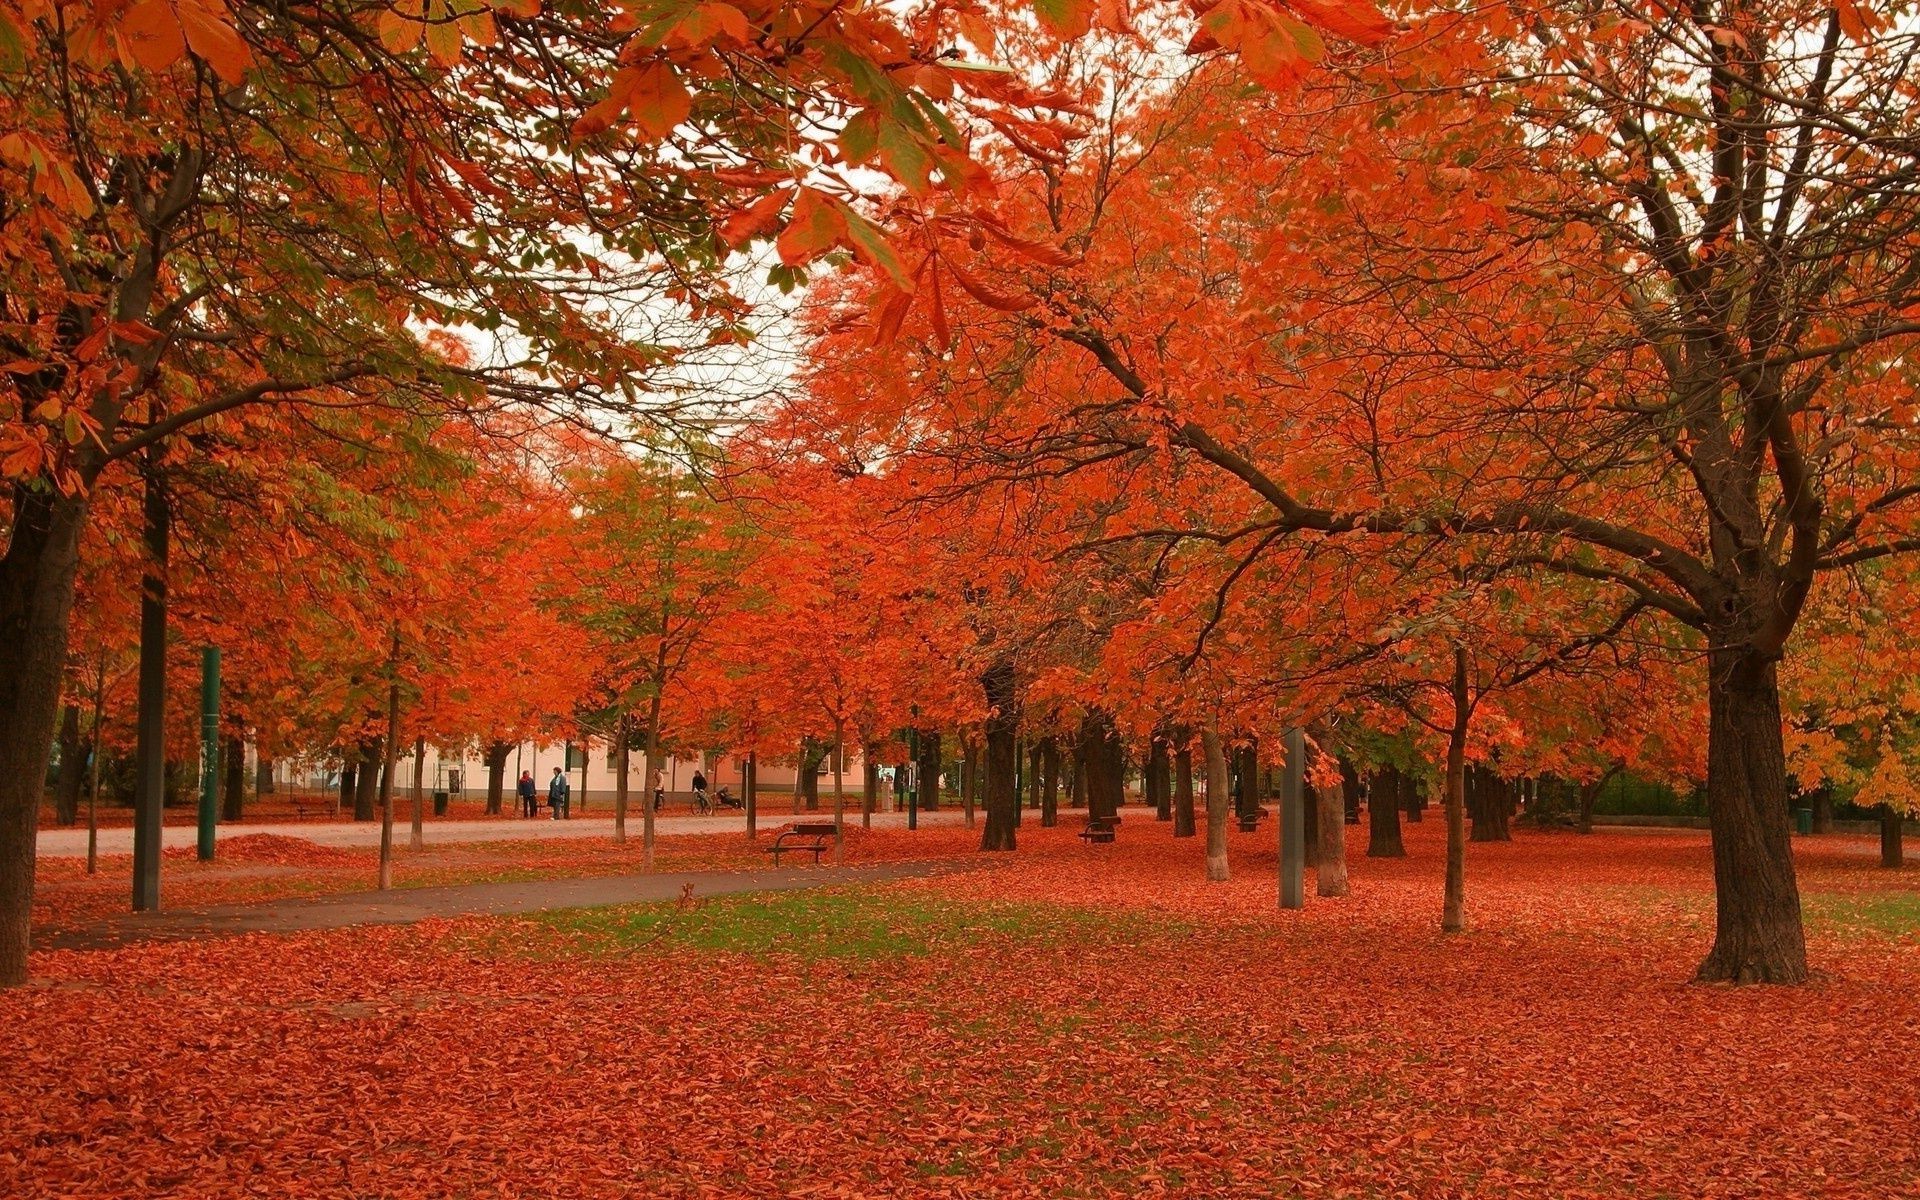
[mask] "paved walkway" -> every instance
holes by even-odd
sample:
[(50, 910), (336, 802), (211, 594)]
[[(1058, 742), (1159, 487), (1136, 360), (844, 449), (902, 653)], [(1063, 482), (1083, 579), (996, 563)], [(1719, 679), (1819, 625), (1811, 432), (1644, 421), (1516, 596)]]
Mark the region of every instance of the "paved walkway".
[[(609, 816), (578, 817), (567, 821), (510, 817), (458, 821), (427, 819), (424, 834), (429, 846), (477, 842), (562, 840), (613, 836), (613, 818)], [(317, 821), (223, 825), (219, 836), (267, 834), (299, 838), (327, 847), (373, 847), (379, 845), (380, 823)], [(735, 812), (715, 816), (665, 815), (656, 819), (656, 831), (662, 835), (744, 833), (744, 815)], [(41, 829), (36, 846), (40, 857), (85, 857), (87, 833), (84, 828)], [(131, 854), (132, 828), (118, 827), (99, 830), (100, 854)], [(191, 825), (169, 825), (162, 830), (164, 847), (197, 845), (197, 830)], [(959, 809), (945, 808), (919, 816), (922, 827), (959, 823), (964, 819)], [(786, 806), (759, 814), (760, 829), (774, 829), (797, 818)], [(875, 828), (905, 828), (905, 813), (878, 813), (872, 819)], [(628, 837), (638, 838), (643, 820), (637, 812), (628, 817)], [(396, 840), (403, 845), (407, 836), (408, 820), (396, 820)], [(831, 819), (831, 809), (804, 815), (809, 819)], [(849, 827), (859, 827), (858, 805), (847, 817)]]
[(698, 872), (461, 885), (365, 892), (123, 916), (35, 941), (47, 948), (98, 949), (138, 942), (190, 940), (255, 932), (293, 932), (375, 924), (408, 924), (435, 917), (510, 914), (677, 899), (690, 883), (695, 897), (763, 891), (777, 891), (925, 876), (974, 867), (971, 863), (912, 862), (846, 867), (791, 867), (744, 872)]

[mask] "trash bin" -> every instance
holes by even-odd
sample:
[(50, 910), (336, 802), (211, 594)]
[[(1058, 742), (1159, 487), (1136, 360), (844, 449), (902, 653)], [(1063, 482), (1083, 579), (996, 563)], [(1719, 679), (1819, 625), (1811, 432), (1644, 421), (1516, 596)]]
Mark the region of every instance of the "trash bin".
[(1797, 808), (1795, 812), (1795, 822), (1797, 834), (1808, 835), (1812, 834), (1813, 812), (1810, 808)]
[(449, 800), (449, 793), (444, 790), (435, 790), (433, 794), (433, 811), (435, 816), (446, 816)]

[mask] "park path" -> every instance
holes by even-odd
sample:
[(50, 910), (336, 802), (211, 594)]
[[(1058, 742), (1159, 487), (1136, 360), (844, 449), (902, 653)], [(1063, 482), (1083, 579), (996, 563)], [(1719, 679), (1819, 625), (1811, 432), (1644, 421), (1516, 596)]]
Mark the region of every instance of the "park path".
[[(511, 841), (542, 842), (613, 836), (613, 818), (609, 815), (556, 821), (546, 818), (500, 817), (476, 820), (427, 820), (424, 835), (429, 845)], [(379, 842), (379, 822), (307, 821), (221, 825), (219, 836), (234, 837), (260, 833), (297, 838), (330, 847), (376, 847)], [(744, 815), (734, 812), (714, 816), (664, 815), (655, 820), (660, 835), (714, 835), (745, 832)], [(85, 828), (41, 829), (36, 847), (39, 857), (85, 857), (87, 834)], [(118, 827), (98, 830), (100, 854), (131, 854), (132, 828)], [(167, 825), (163, 830), (163, 847), (195, 846), (198, 833), (193, 825)], [(780, 807), (760, 812), (760, 829), (774, 829), (797, 818), (789, 809)], [(962, 822), (960, 811), (944, 809), (918, 817), (922, 827)], [(872, 824), (877, 828), (905, 828), (906, 813), (875, 813)], [(638, 837), (642, 818), (636, 813), (628, 817), (629, 837)], [(810, 820), (831, 819), (830, 811), (805, 814)], [(396, 821), (396, 836), (404, 840), (407, 821)], [(847, 821), (851, 828), (859, 825), (858, 805)]]
[(686, 872), (394, 889), (387, 892), (359, 892), (196, 909), (127, 915), (36, 939), (37, 946), (59, 949), (104, 949), (138, 942), (194, 940), (256, 932), (283, 933), (379, 924), (408, 924), (428, 919), (474, 915), (500, 915), (671, 900), (680, 897), (690, 883), (695, 897), (788, 890), (926, 876), (971, 868), (973, 863), (911, 862), (842, 867), (788, 867), (740, 872)]

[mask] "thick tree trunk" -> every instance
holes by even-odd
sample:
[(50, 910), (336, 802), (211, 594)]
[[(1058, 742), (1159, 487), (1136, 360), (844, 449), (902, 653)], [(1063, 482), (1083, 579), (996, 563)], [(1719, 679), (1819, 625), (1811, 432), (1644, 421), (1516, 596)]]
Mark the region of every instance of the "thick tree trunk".
[(356, 799), (358, 792), (358, 759), (345, 759), (343, 763), (338, 786), (338, 795), (335, 806), (335, 816), (343, 809), (357, 809)]
[(55, 789), (55, 819), (60, 826), (73, 826), (77, 820), (79, 799), (82, 791), (86, 768), (86, 746), (80, 734), (80, 707), (76, 702), (64, 705), (59, 730), (60, 770)]
[(1080, 735), (1080, 748), (1089, 820), (1116, 817), (1124, 789), (1125, 754), (1110, 714), (1101, 709), (1092, 709), (1083, 717)]
[(1464, 891), (1466, 780), (1465, 750), (1472, 709), (1465, 647), (1455, 647), (1452, 685), (1453, 717), (1447, 744), (1445, 786), (1446, 852), (1442, 929), (1449, 933), (1465, 932), (1467, 927)]
[(26, 979), (38, 820), (66, 662), (69, 624), (80, 533), (87, 519), (88, 501), (84, 496), (60, 496), (46, 489), (14, 488), (6, 553), (0, 560), (0, 986), (16, 986)]
[(1401, 773), (1391, 765), (1377, 769), (1373, 774), (1368, 791), (1367, 803), (1369, 822), (1368, 857), (1406, 857), (1400, 822), (1402, 803)]
[(936, 729), (921, 729), (918, 733), (917, 791), (915, 798), (916, 807), (922, 812), (937, 811), (943, 753), (942, 734)]
[(1231, 787), (1226, 757), (1219, 735), (1212, 728), (1202, 730), (1201, 737), (1206, 766), (1207, 790), (1206, 877), (1211, 883), (1228, 881), (1227, 828)]
[(1899, 869), (1904, 866), (1903, 840), (1904, 831), (1902, 813), (1889, 804), (1879, 805), (1881, 864), (1882, 868)]
[(245, 765), (244, 761), (245, 745), (243, 739), (238, 736), (229, 736), (226, 740), (226, 747), (223, 762), (225, 769), (224, 790), (221, 817), (222, 822), (237, 822), (243, 820), (245, 796)]
[(1474, 842), (1499, 842), (1512, 840), (1509, 818), (1512, 802), (1511, 786), (1492, 769), (1484, 766), (1470, 766), (1467, 771), (1467, 802), (1472, 821), (1470, 839)]
[(1710, 655), (1708, 767), (1707, 793), (1714, 857), (1717, 913), (1715, 943), (1696, 974), (1703, 981), (1801, 983), (1808, 977), (1802, 914), (1789, 841), (1784, 748), (1775, 661), (1722, 649)]
[(1175, 732), (1176, 748), (1173, 755), (1174, 774), (1173, 825), (1173, 836), (1177, 838), (1196, 836), (1195, 803), (1191, 735), (1189, 731), (1182, 729)]
[(1320, 897), (1343, 897), (1349, 894), (1346, 857), (1346, 811), (1344, 802), (1337, 794), (1321, 794), (1319, 807), (1317, 893)]
[(1011, 659), (998, 659), (982, 674), (981, 681), (988, 710), (985, 726), (985, 800), (986, 818), (981, 845), (983, 851), (1015, 851), (1019, 800), (1017, 773), (1019, 708), (1016, 691), (1016, 672)]
[(495, 742), (488, 745), (485, 755), (485, 760), (488, 772), (488, 783), (485, 813), (489, 815), (500, 815), (503, 809), (504, 781), (508, 756), (514, 747), (504, 742)]
[(256, 748), (258, 752), (255, 771), (255, 792), (256, 798), (274, 793), (276, 789), (274, 776), (275, 770), (273, 758)]
[(1425, 788), (1416, 776), (1410, 774), (1401, 776), (1401, 796), (1406, 817), (1409, 823), (1419, 823), (1423, 820), (1424, 810), (1428, 802)]
[(359, 768), (356, 773), (353, 803), (355, 821), (372, 821), (378, 814), (377, 803), (379, 795), (381, 769), (383, 760), (382, 741), (377, 738), (361, 743), (360, 752), (361, 756)]
[(1041, 804), (1041, 824), (1048, 829), (1058, 825), (1058, 804), (1060, 789), (1061, 757), (1057, 739), (1049, 735), (1041, 744), (1042, 787)]

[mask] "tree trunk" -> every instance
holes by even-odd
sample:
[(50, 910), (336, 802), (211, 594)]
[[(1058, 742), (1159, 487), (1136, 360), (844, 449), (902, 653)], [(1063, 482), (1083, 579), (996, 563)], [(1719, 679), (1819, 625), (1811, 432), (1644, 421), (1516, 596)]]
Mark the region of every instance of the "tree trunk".
[(1904, 865), (1903, 842), (1903, 814), (1888, 803), (1880, 806), (1880, 835), (1881, 867), (1899, 870)]
[(1449, 933), (1465, 932), (1467, 927), (1464, 892), (1466, 777), (1465, 749), (1472, 709), (1468, 677), (1467, 653), (1464, 647), (1455, 647), (1452, 685), (1453, 717), (1447, 748), (1445, 809), (1446, 827), (1446, 856), (1442, 929)]
[(1206, 765), (1207, 792), (1206, 877), (1209, 882), (1225, 882), (1229, 877), (1227, 850), (1227, 825), (1231, 788), (1226, 758), (1219, 735), (1211, 728), (1202, 729), (1201, 737)]
[(245, 795), (245, 765), (244, 761), (245, 745), (243, 739), (238, 736), (229, 736), (226, 741), (226, 748), (223, 760), (225, 768), (224, 792), (221, 818), (222, 822), (238, 822), (243, 819)]
[(1080, 747), (1089, 820), (1116, 817), (1124, 785), (1125, 756), (1111, 715), (1102, 709), (1092, 709), (1082, 718)]
[(1174, 805), (1171, 755), (1166, 734), (1162, 729), (1153, 735), (1146, 763), (1146, 773), (1149, 793), (1155, 808), (1155, 820), (1160, 821), (1172, 821)]
[(1042, 808), (1044, 780), (1042, 766), (1042, 744), (1044, 739), (1037, 739), (1030, 742), (1027, 749), (1027, 796), (1023, 802), (1036, 812)]
[(1367, 798), (1369, 833), (1368, 857), (1389, 858), (1406, 856), (1400, 823), (1400, 812), (1403, 805), (1401, 773), (1391, 765), (1373, 771)]
[(1043, 827), (1052, 828), (1058, 825), (1058, 806), (1061, 765), (1061, 758), (1058, 741), (1055, 737), (1049, 736), (1041, 743), (1043, 776), (1041, 806), (1041, 822)]
[(140, 615), (140, 645), (137, 689), (135, 814), (133, 836), (133, 911), (158, 909), (163, 815), (166, 794), (165, 705), (167, 690), (166, 648), (168, 605), (169, 510), (162, 485), (151, 473), (146, 482), (144, 508), (144, 537), (147, 554), (143, 569)]
[(1833, 828), (1833, 805), (1831, 789), (1824, 785), (1817, 789), (1810, 798), (1812, 811), (1811, 832), (1816, 835), (1832, 834)]
[(833, 808), (834, 832), (833, 861), (836, 866), (844, 865), (845, 800), (843, 781), (844, 755), (844, 719), (836, 720), (834, 740), (831, 749), (831, 758), (834, 787), (834, 804)]
[(0, 559), (0, 986), (15, 986), (26, 980), (38, 821), (67, 656), (69, 625), (80, 534), (88, 517), (86, 494), (67, 496), (46, 488), (13, 488), (6, 552)]
[(922, 729), (917, 733), (918, 759), (916, 766), (917, 784), (915, 806), (921, 812), (937, 811), (942, 767), (942, 734), (936, 729)]
[(1318, 838), (1317, 894), (1322, 897), (1343, 897), (1349, 894), (1346, 854), (1346, 807), (1339, 795), (1326, 792), (1320, 796)]
[(507, 759), (513, 747), (505, 742), (493, 742), (488, 745), (485, 756), (488, 773), (488, 786), (485, 812), (489, 815), (500, 815), (503, 809), (504, 783)]
[(1303, 805), (1304, 865), (1317, 869), (1319, 862), (1319, 850), (1320, 840), (1317, 834), (1321, 804), (1317, 790), (1309, 783), (1303, 786), (1302, 801)]
[(1341, 756), (1336, 760), (1341, 777), (1341, 792), (1343, 803), (1343, 820), (1348, 824), (1358, 824), (1362, 797), (1362, 781), (1356, 768), (1346, 757)]
[(964, 752), (961, 775), (961, 789), (965, 823), (969, 829), (976, 825), (976, 810), (980, 794), (982, 749), (980, 743), (970, 736), (963, 738)]
[(1182, 727), (1174, 733), (1176, 748), (1173, 754), (1174, 777), (1173, 784), (1173, 836), (1177, 838), (1194, 837), (1196, 833), (1193, 763), (1190, 731)]
[(880, 767), (877, 760), (878, 746), (871, 740), (863, 741), (863, 782), (862, 805), (863, 828), (871, 828), (873, 816), (877, 808), (880, 786)]
[(342, 809), (355, 809), (357, 818), (358, 770), (357, 759), (343, 759), (334, 816)]
[(60, 770), (55, 789), (55, 819), (60, 826), (73, 826), (77, 821), (79, 799), (82, 791), (86, 768), (86, 748), (80, 734), (80, 705), (69, 702), (63, 709), (59, 730)]
[(1408, 823), (1418, 823), (1422, 821), (1427, 801), (1426, 789), (1415, 775), (1402, 775), (1402, 786), (1401, 795)]
[(384, 757), (382, 739), (376, 738), (361, 744), (361, 764), (356, 774), (354, 800), (354, 821), (373, 821), (378, 816), (377, 803), (379, 794), (381, 769)]
[(643, 744), (645, 771), (645, 783), (642, 810), (642, 867), (645, 872), (653, 870), (656, 839), (655, 794), (664, 766), (660, 753), (660, 738), (661, 690), (657, 685), (650, 697)]
[(984, 727), (985, 806), (986, 816), (981, 845), (983, 851), (1015, 851), (1018, 820), (1017, 739), (1019, 708), (1016, 690), (1017, 677), (1012, 659), (1002, 658), (993, 662), (981, 676), (988, 712)]
[(1256, 741), (1235, 751), (1234, 757), (1238, 765), (1237, 776), (1237, 786), (1234, 794), (1236, 803), (1236, 815), (1242, 818), (1253, 818), (1259, 810), (1264, 799), (1258, 762), (1258, 749)]
[(417, 738), (413, 750), (413, 775), (411, 789), (410, 849), (414, 851), (424, 850), (424, 738)]
[(809, 736), (803, 740), (800, 767), (796, 785), (799, 790), (799, 796), (805, 811), (816, 813), (819, 809), (819, 768), (831, 749), (830, 745), (819, 742)]
[(630, 771), (632, 722), (627, 712), (622, 709), (616, 725), (615, 748), (616, 781), (614, 839), (617, 844), (623, 844), (626, 840), (626, 824), (630, 798)]
[(389, 890), (392, 884), (393, 786), (396, 769), (399, 728), (400, 687), (398, 673), (399, 634), (396, 627), (392, 640), (392, 649), (389, 661), (390, 682), (389, 686), (386, 734), (382, 741), (384, 752), (379, 775), (379, 804), (381, 820), (378, 869), (378, 890)]
[(1754, 654), (1722, 649), (1710, 655), (1707, 798), (1714, 856), (1717, 913), (1715, 943), (1696, 974), (1701, 981), (1801, 983), (1808, 977), (1802, 913), (1789, 842), (1784, 750), (1775, 661)]
[(746, 755), (743, 772), (742, 787), (742, 799), (745, 817), (747, 837), (751, 841), (757, 838), (758, 797), (757, 788), (757, 752), (750, 750)]
[(255, 792), (256, 798), (274, 793), (276, 789), (274, 760), (256, 746), (257, 756), (255, 771)]

